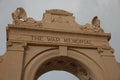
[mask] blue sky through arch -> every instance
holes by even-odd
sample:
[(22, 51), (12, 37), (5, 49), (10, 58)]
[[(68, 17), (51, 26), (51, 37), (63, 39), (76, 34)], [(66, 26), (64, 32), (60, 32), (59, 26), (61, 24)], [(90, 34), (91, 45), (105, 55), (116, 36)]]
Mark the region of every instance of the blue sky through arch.
[(79, 78), (78, 78), (74, 75), (68, 72), (64, 71), (63, 71), (54, 70), (52, 71), (47, 72), (40, 76), (37, 80), (79, 80)]

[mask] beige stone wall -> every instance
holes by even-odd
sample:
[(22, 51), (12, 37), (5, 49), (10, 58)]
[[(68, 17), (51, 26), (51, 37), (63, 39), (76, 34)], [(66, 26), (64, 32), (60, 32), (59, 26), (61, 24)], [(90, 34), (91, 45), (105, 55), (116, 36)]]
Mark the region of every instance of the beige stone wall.
[(7, 30), (7, 50), (4, 56), (0, 56), (0, 80), (36, 80), (39, 76), (48, 71), (56, 69), (59, 70), (64, 70), (69, 72), (75, 75), (82, 80), (90, 80), (88, 79), (97, 80), (120, 80), (120, 64), (117, 63), (113, 54), (114, 52), (113, 48), (109, 45), (109, 41), (111, 37), (111, 33), (105, 33), (101, 27), (100, 26), (100, 21), (97, 16), (94, 17), (90, 23), (84, 25), (80, 25), (75, 22), (73, 14), (66, 11), (53, 9), (54, 10), (48, 10), (44, 13), (43, 18), (41, 21), (37, 21), (32, 18), (28, 17), (24, 9), (22, 8), (17, 8), (15, 12), (13, 14), (12, 12), (13, 23), (8, 25)]

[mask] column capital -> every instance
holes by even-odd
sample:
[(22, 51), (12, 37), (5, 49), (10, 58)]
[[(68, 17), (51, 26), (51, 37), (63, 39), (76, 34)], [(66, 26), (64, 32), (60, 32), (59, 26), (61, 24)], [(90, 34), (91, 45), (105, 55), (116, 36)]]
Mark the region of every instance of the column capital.
[(7, 50), (22, 51), (25, 51), (23, 50), (27, 47), (27, 43), (25, 42), (18, 42), (12, 41), (8, 41), (7, 44)]

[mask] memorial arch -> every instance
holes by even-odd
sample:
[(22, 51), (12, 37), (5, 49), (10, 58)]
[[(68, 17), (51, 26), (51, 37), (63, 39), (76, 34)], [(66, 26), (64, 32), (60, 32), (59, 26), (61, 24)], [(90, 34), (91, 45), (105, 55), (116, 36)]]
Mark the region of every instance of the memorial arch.
[(81, 25), (75, 22), (75, 18), (74, 18), (73, 14), (63, 10), (54, 9), (50, 10), (46, 10), (41, 21), (37, 21), (30, 17), (26, 17), (28, 16), (23, 8), (18, 8), (12, 13), (13, 23), (8, 25), (7, 30), (7, 50), (5, 54), (6, 55), (0, 56), (0, 80), (37, 80), (38, 77), (45, 73), (49, 71), (56, 70), (61, 70), (69, 72), (74, 75), (78, 77), (81, 80), (119, 80), (120, 78), (120, 69), (119, 65), (116, 61), (113, 54), (114, 52), (113, 48), (109, 45), (109, 41), (111, 37), (111, 33), (105, 33), (103, 29), (102, 29), (100, 25), (100, 21), (97, 16), (94, 17), (91, 22), (84, 25)]

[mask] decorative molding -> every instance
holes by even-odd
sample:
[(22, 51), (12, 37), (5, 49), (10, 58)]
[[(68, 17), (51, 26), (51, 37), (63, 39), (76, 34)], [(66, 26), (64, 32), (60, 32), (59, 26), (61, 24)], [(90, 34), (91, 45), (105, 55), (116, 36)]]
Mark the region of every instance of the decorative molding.
[(98, 47), (97, 49), (98, 53), (103, 53), (104, 51), (104, 49), (102, 47)]
[(25, 42), (18, 42), (12, 41), (8, 41), (7, 44), (7, 48), (8, 50), (12, 50), (25, 51), (23, 50), (27, 48), (27, 43)]

